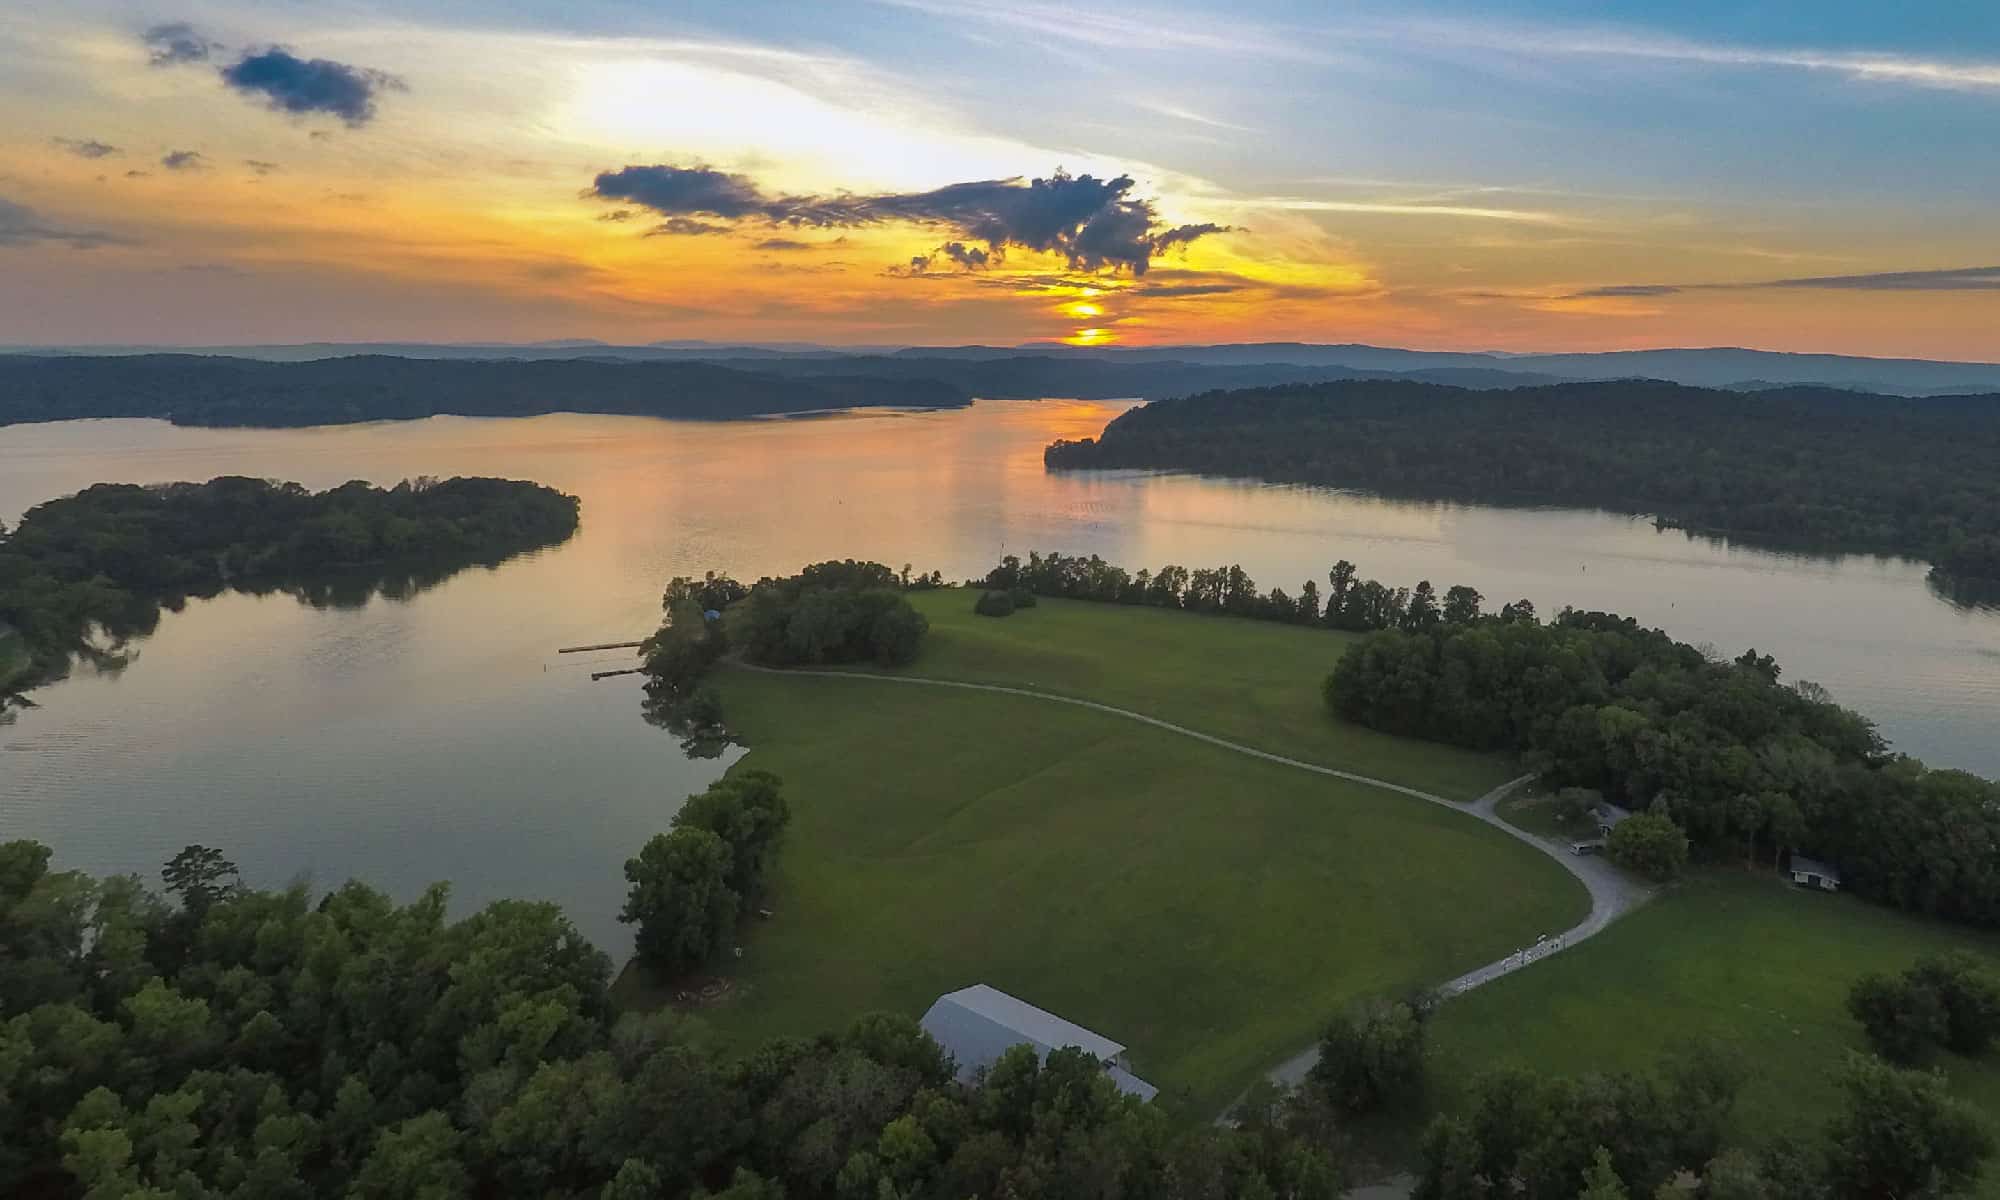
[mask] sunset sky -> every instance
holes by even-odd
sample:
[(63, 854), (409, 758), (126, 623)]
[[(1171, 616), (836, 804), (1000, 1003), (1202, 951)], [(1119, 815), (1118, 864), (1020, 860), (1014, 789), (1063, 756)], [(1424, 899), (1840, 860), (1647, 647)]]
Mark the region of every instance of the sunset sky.
[(1224, 6), (869, 0), (805, 4), (415, 0), (407, 3), (74, 3), (9, 5), (0, 40), (0, 344), (225, 343), (370, 340), (705, 339), (875, 344), (1148, 343), (1296, 340), (1519, 351), (1703, 345), (2000, 360), (2000, 10), (1990, 3), (1861, 0), (1236, 3)]

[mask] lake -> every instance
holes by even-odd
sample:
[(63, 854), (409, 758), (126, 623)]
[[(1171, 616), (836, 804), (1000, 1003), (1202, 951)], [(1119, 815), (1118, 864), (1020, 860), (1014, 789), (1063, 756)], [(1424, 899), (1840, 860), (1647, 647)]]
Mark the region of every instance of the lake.
[(589, 672), (630, 664), (629, 652), (557, 656), (557, 646), (638, 638), (657, 624), (659, 591), (670, 576), (719, 568), (747, 581), (828, 557), (864, 557), (962, 579), (1029, 548), (1098, 555), (1126, 566), (1242, 564), (1261, 585), (1296, 589), (1343, 556), (1385, 583), (1473, 584), (1493, 605), (1525, 596), (1546, 616), (1565, 604), (1617, 611), (1732, 655), (1752, 646), (1876, 720), (1898, 748), (1938, 764), (2000, 777), (2000, 612), (1954, 607), (1929, 591), (1921, 563), (1774, 554), (1656, 530), (1647, 521), (1591, 512), (1397, 502), (1325, 490), (1137, 473), (1047, 475), (1039, 454), (1050, 439), (1094, 435), (1124, 404), (984, 401), (966, 410), (706, 424), (601, 416), (429, 420), (283, 431), (183, 429), (152, 421), (94, 421), (0, 428), (0, 520), (98, 481), (157, 482), (237, 474), (295, 480), (317, 490), (356, 478), (387, 484), (416, 475), (482, 474), (537, 480), (583, 497), (581, 531), (568, 544), (488, 570), (474, 569), (410, 598), (317, 609), (289, 596), (226, 595), (169, 615), (121, 673), (77, 676), (33, 694), (40, 706), (0, 730), (0, 837), (45, 840), (64, 867), (148, 873), (190, 841), (222, 847), (260, 885), (303, 876), (324, 887), (358, 876), (406, 898), (433, 880), (451, 879), (459, 911), (505, 895), (556, 900), (607, 950), (627, 950), (621, 863), (732, 759), (689, 761), (672, 736), (642, 721), (635, 678), (591, 682)]

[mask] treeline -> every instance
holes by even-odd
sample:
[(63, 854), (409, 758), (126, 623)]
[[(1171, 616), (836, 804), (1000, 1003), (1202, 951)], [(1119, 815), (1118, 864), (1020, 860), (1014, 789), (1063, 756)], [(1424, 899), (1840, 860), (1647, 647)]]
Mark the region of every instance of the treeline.
[(96, 656), (156, 627), (162, 608), (233, 587), (249, 590), (297, 587), (308, 602), (339, 602), (345, 593), (338, 577), (367, 569), (374, 581), (413, 589), (467, 565), (489, 563), (567, 539), (577, 528), (577, 499), (537, 484), (486, 478), (416, 479), (385, 490), (359, 481), (315, 494), (295, 484), (225, 476), (204, 484), (182, 483), (153, 486), (102, 484), (31, 509), (12, 533), (0, 528), (0, 631), (11, 624), (35, 662), (29, 681), (60, 675), (75, 655)]
[[(1330, 569), (1324, 601), (1316, 580), (1304, 580), (1296, 597), (1276, 586), (1263, 593), (1239, 565), (1192, 569), (1170, 564), (1155, 572), (1145, 568), (1132, 572), (1092, 555), (1088, 557), (1031, 551), (1026, 562), (1009, 554), (978, 583), (993, 590), (1112, 603), (1170, 608), (1361, 632), (1395, 628), (1422, 629), (1442, 622), (1461, 623), (1478, 618), (1485, 598), (1474, 588), (1454, 584), (1441, 596), (1428, 580), (1411, 589), (1360, 578), (1354, 563), (1342, 559)], [(1533, 603), (1523, 600), (1505, 604), (1499, 612), (1505, 620), (1533, 620)]]
[(2000, 398), (1990, 396), (1891, 397), (1812, 387), (1744, 393), (1635, 380), (1483, 391), (1410, 382), (1350, 381), (1205, 394), (1137, 407), (1112, 420), (1098, 438), (1053, 443), (1044, 453), (1050, 468), (1156, 468), (1365, 489), (1392, 496), (1580, 506), (1654, 516), (1667, 525), (1776, 545), (1925, 557), (1950, 577), (2000, 577)]
[(1960, 771), (1931, 770), (1909, 757), (1889, 755), (1871, 723), (1810, 684), (1784, 686), (1776, 662), (1753, 651), (1724, 663), (1624, 617), (1566, 610), (1550, 624), (1495, 619), (1377, 632), (1349, 649), (1326, 681), (1325, 700), (1335, 715), (1378, 729), (1477, 749), (1515, 751), (1549, 786), (1586, 788), (1627, 807), (1663, 813), (1682, 828), (1699, 854), (1747, 861), (1793, 849), (1837, 863), (1846, 888), (1893, 906), (1985, 925), (2000, 925), (2000, 785)]
[(950, 1060), (908, 1015), (863, 1015), (835, 1034), (774, 1039), (739, 1055), (722, 1052), (695, 1021), (671, 1013), (618, 1015), (607, 988), (611, 965), (552, 904), (502, 900), (463, 920), (448, 920), (443, 884), (405, 906), (358, 882), (315, 900), (302, 885), (274, 892), (246, 888), (220, 852), (193, 846), (169, 865), (164, 899), (133, 878), (50, 871), (47, 847), (19, 841), (0, 846), (0, 1196), (33, 1200), (226, 1196), (368, 1200), (576, 1197), (592, 1200), (817, 1200), (1116, 1195), (1215, 1200), (1258, 1195), (1334, 1200), (1349, 1182), (1330, 1131), (1303, 1108), (1276, 1108), (1235, 1129), (1185, 1122), (1119, 1093), (1097, 1061), (1073, 1049), (1039, 1062), (1026, 1046), (1004, 1054), (978, 1090), (958, 1085)]
[(870, 406), (943, 408), (967, 406), (970, 394), (934, 378), (888, 378), (834, 373), (821, 378), (795, 378), (701, 362), (638, 362), (580, 358), (551, 361), (416, 359), (369, 354), (289, 363), (191, 354), (87, 357), (0, 355), (0, 425), (88, 418), (146, 417), (192, 426), (294, 427), (448, 415), (500, 417), (567, 412), (616, 414), (712, 420)]

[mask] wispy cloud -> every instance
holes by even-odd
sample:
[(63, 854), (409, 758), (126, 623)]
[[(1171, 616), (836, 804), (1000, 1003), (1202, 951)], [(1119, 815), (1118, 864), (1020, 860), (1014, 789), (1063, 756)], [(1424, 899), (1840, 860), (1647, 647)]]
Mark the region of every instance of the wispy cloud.
[(1566, 294), (1561, 299), (1656, 297), (1695, 291), (1786, 289), (1869, 291), (2000, 291), (2000, 265), (1992, 266), (1911, 270), (1827, 276), (1795, 277), (1760, 281), (1657, 284), (1618, 284), (1598, 286)]
[(1216, 118), (1179, 106), (1167, 103), (1141, 100), (1134, 102), (1135, 107), (1154, 114), (1218, 130), (1241, 132), (1257, 132), (1252, 127)]
[(881, 4), (962, 23), (997, 27), (1050, 40), (1070, 42), (1128, 53), (1141, 50), (1177, 50), (1325, 64), (1338, 60), (1330, 49), (1311, 46), (1303, 39), (1242, 20), (1211, 21), (1180, 12), (1126, 16), (1066, 3), (1043, 3), (1036, 0), (1002, 0), (998, 3), (969, 3), (962, 0), (876, 0)]
[(1566, 56), (1636, 59), (1724, 67), (1793, 69), (1843, 75), (1858, 80), (1964, 90), (2000, 89), (2000, 62), (1913, 56), (1881, 52), (1759, 47), (1685, 39), (1641, 30), (1613, 29), (1567, 29), (1453, 21), (1400, 21), (1356, 32), (1395, 40), (1514, 53), (1529, 57)]
[(38, 243), (64, 244), (76, 249), (92, 249), (107, 245), (122, 244), (125, 239), (99, 231), (69, 228), (49, 221), (28, 207), (0, 197), (0, 247), (20, 246)]
[(1446, 217), (1553, 225), (1573, 223), (1577, 218), (1549, 211), (1452, 204), (1352, 201), (1297, 197), (1259, 197), (1218, 202), (1229, 207), (1304, 212), (1320, 212), (1404, 216)]
[(172, 171), (190, 171), (206, 169), (207, 163), (203, 154), (193, 150), (175, 150), (169, 152), (160, 159), (160, 165)]
[(53, 145), (73, 155), (88, 159), (98, 159), (120, 153), (118, 147), (95, 139), (86, 138), (82, 139), (57, 136), (50, 139)]
[(1400, 43), (1416, 50), (1457, 47), (1541, 59), (1558, 56), (1638, 59), (1722, 67), (1787, 69), (1838, 74), (1857, 80), (1956, 90), (2000, 90), (2000, 61), (1805, 47), (1766, 47), (1687, 39), (1641, 28), (1608, 26), (1584, 28), (1453, 19), (1353, 18), (1315, 28), (1261, 24), (1245, 18), (1211, 23), (1173, 9), (1109, 14), (1035, 0), (1006, 0), (991, 4), (952, 0), (875, 0), (879, 3), (969, 25), (977, 24), (1100, 49), (1120, 50), (1165, 49), (1325, 65), (1353, 56), (1356, 42)]

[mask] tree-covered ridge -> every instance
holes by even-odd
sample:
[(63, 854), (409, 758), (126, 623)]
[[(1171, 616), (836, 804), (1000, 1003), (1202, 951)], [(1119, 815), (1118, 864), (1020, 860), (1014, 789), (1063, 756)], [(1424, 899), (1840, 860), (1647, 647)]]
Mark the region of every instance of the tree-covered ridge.
[(1732, 662), (1714, 661), (1693, 647), (1614, 615), (1565, 611), (1551, 623), (1487, 618), (1381, 631), (1348, 649), (1326, 682), (1325, 699), (1333, 713), (1379, 730), (1481, 749), (1518, 751), (1548, 786), (1587, 788), (1630, 808), (1651, 809), (1669, 817), (1712, 859), (1755, 860), (1794, 850), (1836, 863), (1849, 889), (1893, 906), (1989, 926), (2000, 925), (2000, 785), (1961, 771), (1929, 769), (1914, 759), (1889, 754), (1870, 723), (1809, 684), (1783, 686), (1776, 662), (1752, 651)]
[(1962, 578), (2000, 577), (2000, 397), (1991, 396), (1891, 397), (1808, 387), (1744, 393), (1629, 380), (1485, 391), (1407, 382), (1354, 381), (1213, 393), (1153, 403), (1118, 416), (1097, 438), (1048, 446), (1044, 460), (1052, 468), (1159, 468), (1366, 489), (1393, 496), (1584, 506), (1654, 516), (1667, 525), (1779, 545), (1892, 553), (1927, 558), (1942, 572)]
[(700, 362), (629, 362), (583, 359), (548, 361), (443, 360), (367, 355), (286, 363), (212, 356), (46, 357), (0, 354), (0, 425), (87, 418), (152, 417), (192, 426), (294, 427), (440, 415), (523, 416), (567, 411), (715, 420), (869, 406), (959, 407), (969, 403), (969, 394), (932, 378), (896, 379), (843, 375), (803, 379)]
[(310, 603), (329, 591), (339, 600), (338, 578), (371, 571), (370, 585), (419, 586), (467, 565), (489, 563), (567, 539), (578, 526), (578, 500), (539, 484), (486, 478), (418, 479), (384, 489), (357, 480), (317, 494), (294, 484), (225, 476), (204, 484), (180, 483), (152, 486), (102, 484), (31, 509), (13, 532), (0, 530), (0, 630), (13, 626), (34, 662), (29, 679), (58, 676), (74, 655), (96, 656), (156, 627), (162, 607), (231, 587), (247, 590), (296, 587)]

